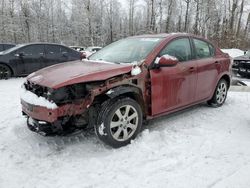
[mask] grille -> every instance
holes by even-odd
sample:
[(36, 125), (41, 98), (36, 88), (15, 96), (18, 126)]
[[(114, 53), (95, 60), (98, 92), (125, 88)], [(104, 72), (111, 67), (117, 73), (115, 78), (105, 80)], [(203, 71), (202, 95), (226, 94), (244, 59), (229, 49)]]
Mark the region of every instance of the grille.
[(240, 69), (241, 68), (243, 68), (250, 69), (250, 63), (244, 62), (245, 63), (241, 62), (239, 64)]

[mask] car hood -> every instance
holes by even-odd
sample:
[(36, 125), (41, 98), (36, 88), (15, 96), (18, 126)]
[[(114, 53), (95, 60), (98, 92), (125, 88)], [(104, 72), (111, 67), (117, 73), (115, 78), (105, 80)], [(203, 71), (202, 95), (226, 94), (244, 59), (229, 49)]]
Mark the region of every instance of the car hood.
[(74, 61), (70, 62), (54, 65), (40, 70), (31, 74), (26, 79), (32, 83), (47, 87), (56, 89), (65, 86), (73, 84), (86, 82), (97, 81), (105, 80), (112, 77), (130, 72), (132, 68), (132, 64), (116, 64), (105, 62), (83, 61)]
[(250, 57), (246, 55), (242, 55), (244, 56), (239, 56), (234, 58), (234, 60), (238, 60), (238, 61), (242, 60), (242, 61), (246, 60), (250, 60)]

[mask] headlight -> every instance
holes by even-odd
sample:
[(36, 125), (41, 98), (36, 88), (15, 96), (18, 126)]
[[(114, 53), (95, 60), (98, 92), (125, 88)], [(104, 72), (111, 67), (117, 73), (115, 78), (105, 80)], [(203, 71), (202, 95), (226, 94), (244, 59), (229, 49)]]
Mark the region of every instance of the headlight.
[(72, 85), (60, 88), (55, 90), (53, 89), (48, 89), (46, 94), (48, 100), (53, 102), (57, 104), (61, 104), (65, 103), (72, 102), (72, 100), (84, 98), (85, 97), (87, 93), (86, 86), (83, 84), (75, 84), (73, 85)]
[(234, 61), (233, 63), (234, 65), (238, 65), (239, 64), (238, 61)]
[(69, 91), (67, 87), (63, 87), (55, 90), (53, 89), (48, 89), (47, 94), (47, 99), (50, 101), (52, 101), (56, 103), (57, 104), (63, 103), (67, 101), (70, 97), (69, 96)]

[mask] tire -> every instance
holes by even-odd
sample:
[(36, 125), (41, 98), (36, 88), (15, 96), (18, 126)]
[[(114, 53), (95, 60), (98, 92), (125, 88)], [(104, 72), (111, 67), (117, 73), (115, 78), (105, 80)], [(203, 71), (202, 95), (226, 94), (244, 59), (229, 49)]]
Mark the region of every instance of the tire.
[(3, 79), (9, 79), (7, 78), (11, 77), (11, 70), (9, 69), (10, 68), (5, 65), (0, 64), (0, 80)]
[(143, 118), (142, 111), (140, 105), (134, 100), (130, 98), (115, 98), (107, 101), (103, 103), (100, 110), (98, 115), (97, 122), (95, 125), (95, 130), (96, 134), (100, 140), (114, 148), (118, 148), (126, 145), (130, 143), (137, 135), (141, 129)]
[(227, 80), (221, 79), (218, 83), (217, 85), (214, 93), (212, 99), (207, 102), (210, 105), (214, 107), (219, 107), (223, 105), (227, 97), (228, 87), (228, 83), (225, 81)]

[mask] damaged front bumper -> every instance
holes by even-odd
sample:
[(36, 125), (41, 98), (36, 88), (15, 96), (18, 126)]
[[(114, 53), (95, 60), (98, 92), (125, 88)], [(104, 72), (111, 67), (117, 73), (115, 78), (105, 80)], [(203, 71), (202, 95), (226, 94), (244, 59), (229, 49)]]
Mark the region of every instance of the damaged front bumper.
[(63, 129), (61, 124), (60, 121), (57, 121), (53, 123), (50, 123), (43, 121), (36, 120), (30, 117), (28, 117), (27, 120), (27, 124), (28, 128), (32, 131), (40, 134), (44, 136), (52, 136), (52, 135), (60, 133), (60, 132), (63, 133)]
[(72, 116), (75, 116), (80, 115), (87, 111), (87, 110), (89, 106), (89, 102), (85, 100), (81, 100), (74, 103), (62, 105), (54, 109), (49, 109), (45, 107), (39, 106), (34, 105), (30, 104), (23, 100), (21, 100), (22, 110), (23, 115), (27, 116), (27, 125), (30, 130), (38, 133), (45, 136), (49, 135), (58, 134), (63, 134), (65, 131), (70, 129), (70, 126), (66, 125), (66, 124)]

